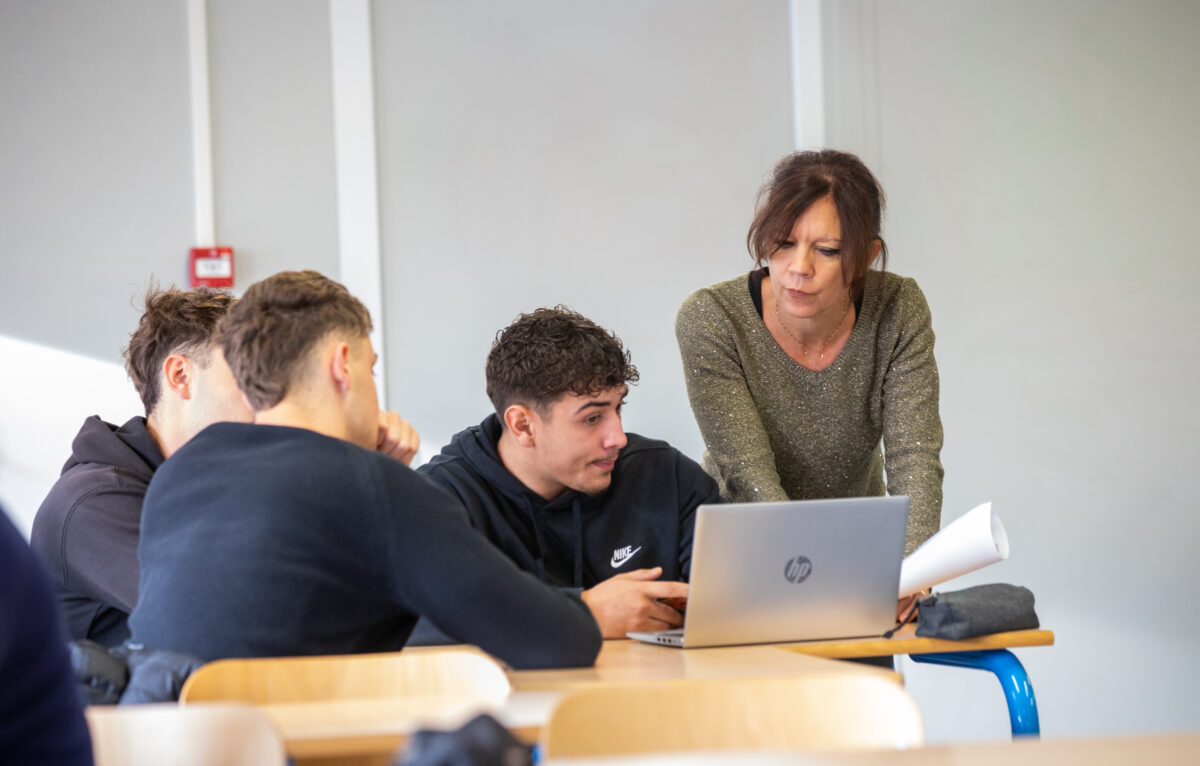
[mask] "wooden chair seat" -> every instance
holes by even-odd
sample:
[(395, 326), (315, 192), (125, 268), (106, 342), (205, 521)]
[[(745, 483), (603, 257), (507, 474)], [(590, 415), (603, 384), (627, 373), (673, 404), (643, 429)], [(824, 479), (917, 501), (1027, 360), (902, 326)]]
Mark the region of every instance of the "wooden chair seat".
[(908, 748), (923, 744), (923, 726), (913, 697), (890, 680), (869, 676), (833, 677), (694, 680), (600, 687), (570, 694), (553, 710), (542, 741), (545, 757), (580, 757), (645, 752), (762, 748), (797, 749)]
[(443, 698), (460, 702), (465, 700), (498, 704), (506, 698), (511, 688), (502, 667), (481, 651), (469, 648), (454, 648), (353, 655), (219, 660), (202, 666), (185, 682), (180, 700), (184, 705), (199, 701), (236, 701), (259, 705), (405, 697), (418, 695), (434, 699)]

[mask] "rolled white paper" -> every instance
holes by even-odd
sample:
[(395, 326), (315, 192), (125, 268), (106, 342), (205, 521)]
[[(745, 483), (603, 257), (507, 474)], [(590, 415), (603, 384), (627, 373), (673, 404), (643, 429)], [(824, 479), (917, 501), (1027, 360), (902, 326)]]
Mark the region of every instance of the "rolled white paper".
[(1009, 545), (1006, 533), (999, 518), (992, 509), (991, 502), (986, 502), (968, 512), (938, 532), (905, 558), (901, 567), (899, 596), (903, 597), (1007, 558), (1009, 553)]

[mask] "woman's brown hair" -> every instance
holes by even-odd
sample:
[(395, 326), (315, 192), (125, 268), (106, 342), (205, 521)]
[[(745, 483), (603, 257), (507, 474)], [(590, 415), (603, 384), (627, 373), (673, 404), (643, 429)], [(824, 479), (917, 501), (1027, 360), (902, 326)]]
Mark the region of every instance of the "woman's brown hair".
[(786, 156), (776, 164), (771, 178), (759, 192), (755, 215), (747, 235), (747, 248), (760, 266), (766, 265), (771, 255), (788, 239), (797, 219), (814, 203), (827, 196), (831, 197), (837, 209), (842, 231), (840, 249), (843, 274), (855, 300), (861, 295), (870, 266), (872, 245), (875, 240), (880, 240), (881, 268), (886, 268), (887, 248), (880, 234), (885, 197), (877, 179), (856, 155), (830, 149), (818, 151), (802, 151)]

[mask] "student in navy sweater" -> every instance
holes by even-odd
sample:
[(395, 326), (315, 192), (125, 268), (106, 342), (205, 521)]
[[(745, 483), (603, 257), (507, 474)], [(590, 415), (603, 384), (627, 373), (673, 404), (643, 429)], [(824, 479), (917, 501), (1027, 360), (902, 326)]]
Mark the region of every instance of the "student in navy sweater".
[[(163, 462), (208, 425), (222, 421), (251, 422), (252, 415), (215, 340), (216, 327), (236, 299), (225, 292), (203, 288), (190, 291), (152, 288), (145, 297), (144, 311), (124, 351), (127, 371), (147, 412), (117, 427), (94, 416), (87, 418), (72, 444), (71, 455), (34, 518), (30, 545), (46, 561), (72, 639), (91, 639), (107, 647), (119, 646), (129, 635), (127, 618), (138, 598), (137, 550), (143, 500), (153, 474)], [(381, 441), (389, 453), (409, 463), (419, 447), (419, 434), (395, 412), (379, 412), (380, 422), (388, 433)]]
[[(524, 314), (497, 336), (486, 364), (487, 392), (496, 410), (479, 425), (460, 432), (431, 462), (417, 470), (463, 501), (474, 527), (521, 567), (552, 586), (579, 590), (606, 637), (623, 637), (627, 631), (663, 629), (682, 625), (682, 614), (667, 603), (686, 598), (695, 510), (700, 504), (719, 502), (718, 486), (699, 465), (664, 442), (624, 432), (620, 413), (630, 384), (639, 376), (618, 338), (581, 315), (561, 307)], [(436, 627), (454, 637), (452, 629), (439, 623)]]
[(255, 424), (218, 423), (202, 431), (157, 470), (146, 497), (141, 520), (139, 601), (129, 620), (135, 644), (183, 652), (203, 658), (348, 653), (401, 649), (420, 614), (515, 667), (559, 667), (591, 664), (600, 648), (600, 633), (587, 607), (575, 596), (550, 589), (516, 567), (472, 530), (460, 505), (396, 459), (376, 450), (380, 433), (368, 310), (341, 285), (311, 271), (281, 273), (251, 286), (221, 324), (220, 339), (234, 376), (255, 414)]

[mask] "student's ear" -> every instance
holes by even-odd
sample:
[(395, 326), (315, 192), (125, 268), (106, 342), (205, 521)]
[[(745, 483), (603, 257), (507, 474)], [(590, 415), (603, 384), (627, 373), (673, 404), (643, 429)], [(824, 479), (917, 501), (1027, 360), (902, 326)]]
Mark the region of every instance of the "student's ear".
[(869, 257), (868, 268), (874, 265), (874, 263), (878, 257), (882, 249), (882, 240), (876, 237), (871, 243), (869, 251)]
[(513, 404), (507, 408), (504, 414), (504, 421), (506, 426), (520, 445), (526, 447), (531, 447), (535, 443), (532, 424), (533, 413), (525, 406), (518, 404)]
[(164, 360), (162, 370), (166, 388), (180, 398), (185, 400), (191, 398), (190, 387), (191, 383), (192, 361), (182, 354), (171, 354)]
[(329, 363), (329, 371), (332, 379), (339, 393), (346, 393), (350, 387), (350, 370), (348, 360), (350, 350), (347, 342), (334, 342)]

